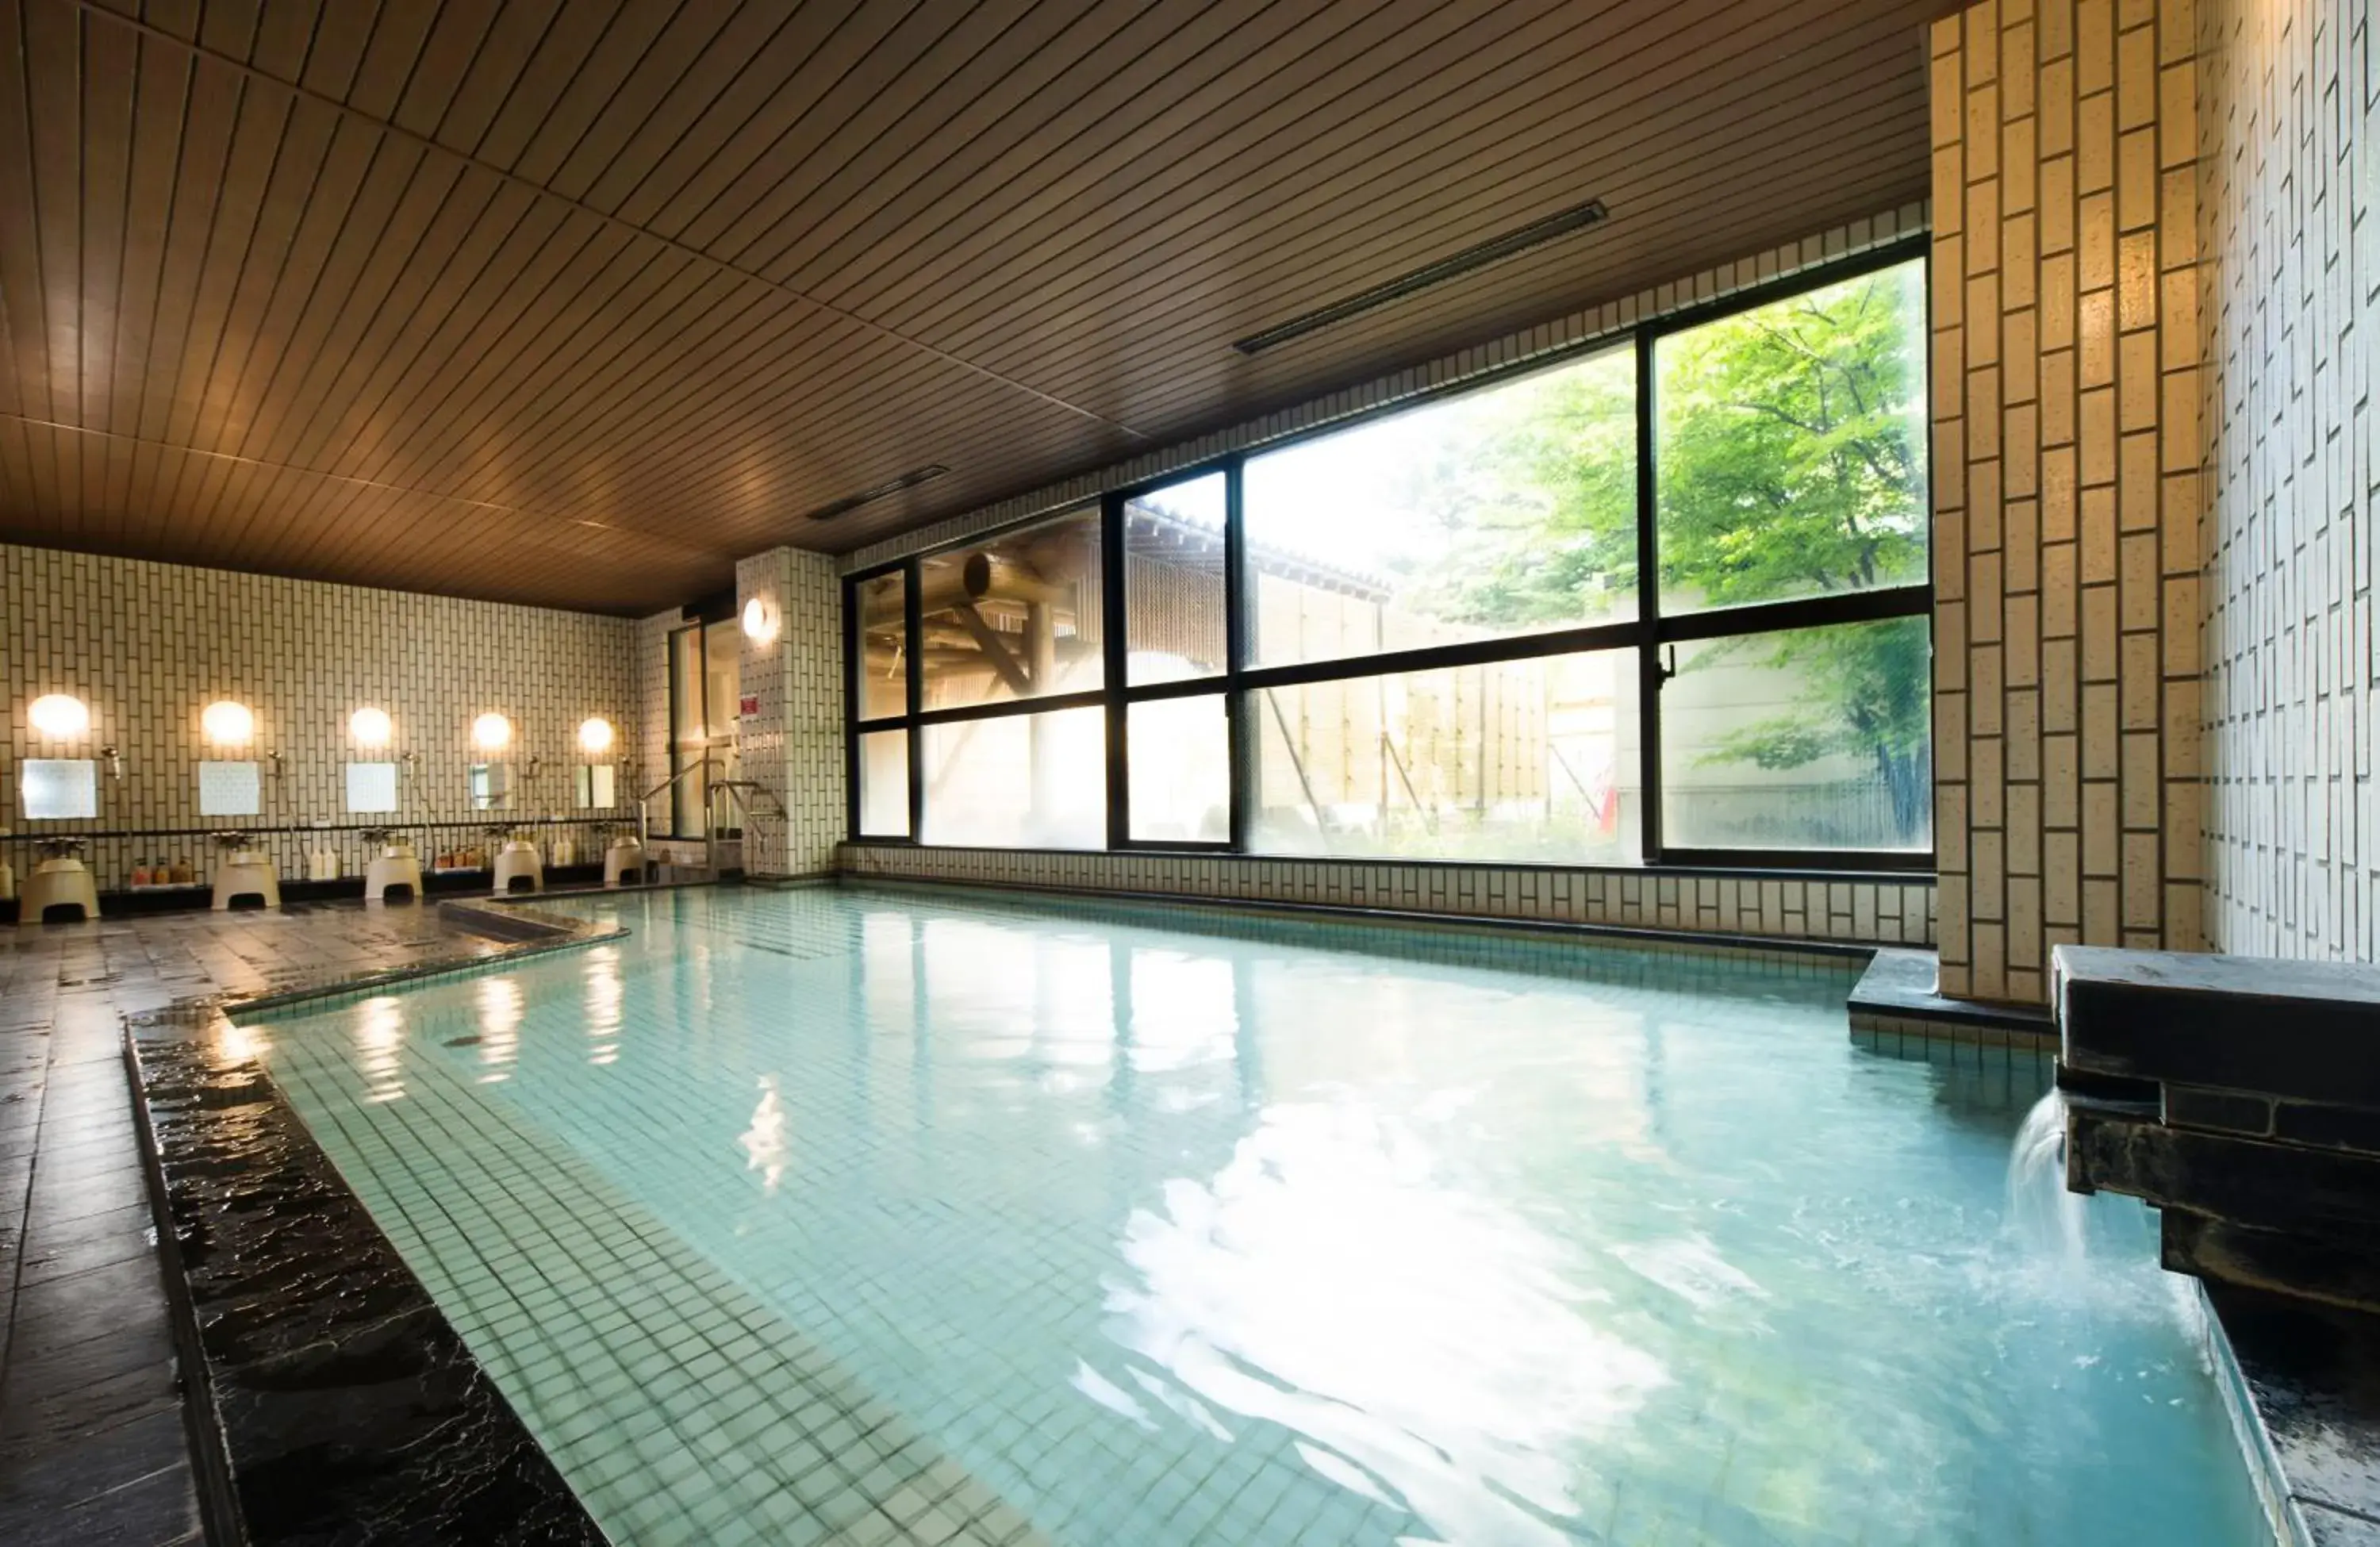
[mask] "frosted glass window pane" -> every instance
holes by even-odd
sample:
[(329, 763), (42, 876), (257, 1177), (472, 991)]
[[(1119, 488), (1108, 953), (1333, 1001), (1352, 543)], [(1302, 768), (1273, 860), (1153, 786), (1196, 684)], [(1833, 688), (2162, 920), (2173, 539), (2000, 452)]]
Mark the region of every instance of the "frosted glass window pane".
[(1641, 756), (1635, 652), (1609, 651), (1349, 679), (1252, 692), (1245, 708), (1257, 759), (1251, 846), (1257, 852), (1572, 864), (1631, 864), (1640, 857)]
[(740, 676), (741, 624), (733, 618), (709, 626), (704, 634), (707, 680), (705, 691), (709, 737), (715, 742), (724, 738), (732, 742), (740, 714)]
[(908, 784), (908, 732), (903, 731), (868, 733), (860, 737), (860, 792), (859, 832), (863, 836), (906, 837), (909, 831)]
[(1127, 502), (1124, 508), (1126, 569), (1127, 680), (1135, 685), (1212, 676), (1223, 670), (1226, 647), (1224, 563), (1226, 476), (1214, 473), (1148, 492)]
[(23, 812), (28, 820), (64, 820), (94, 818), (97, 814), (95, 763), (90, 760), (28, 759), (18, 765)]
[(897, 570), (862, 582), (856, 589), (862, 657), (858, 675), (859, 702), (857, 712), (863, 719), (904, 713), (906, 707), (905, 576)]
[(203, 816), (246, 816), (257, 814), (261, 808), (261, 786), (258, 763), (251, 761), (206, 761), (199, 764), (199, 810)]
[(392, 761), (349, 762), (346, 766), (346, 810), (351, 813), (378, 813), (395, 811), (397, 808), (397, 765)]
[(1668, 845), (1690, 848), (1925, 850), (1932, 842), (1931, 687), (1928, 620), (1922, 616), (1875, 623), (1781, 631), (1681, 644), (1678, 674), (1663, 690), (1663, 826)]
[(1127, 731), (1131, 838), (1140, 842), (1220, 843), (1229, 841), (1230, 778), (1227, 717), (1222, 695), (1133, 703), (1128, 710)]
[(919, 562), (924, 709), (970, 706), (1099, 688), (1104, 680), (1100, 513), (1096, 507), (959, 549), (927, 556)]
[(1100, 847), (1106, 841), (1104, 711), (1091, 707), (927, 726), (923, 734), (925, 796), (924, 841), (929, 844), (1014, 847)]

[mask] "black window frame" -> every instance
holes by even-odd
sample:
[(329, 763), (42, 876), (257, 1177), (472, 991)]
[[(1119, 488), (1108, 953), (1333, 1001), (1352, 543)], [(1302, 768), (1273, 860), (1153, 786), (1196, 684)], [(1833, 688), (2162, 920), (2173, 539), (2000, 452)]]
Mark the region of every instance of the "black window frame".
[[(1907, 584), (1663, 615), (1659, 593), (1655, 349), (1661, 340), (1716, 320), (1928, 257), (1930, 238), (1921, 234), (1709, 302), (1683, 307), (1632, 329), (1177, 469), (988, 530), (847, 573), (844, 578), (847, 832), (851, 842), (925, 847), (922, 731), (931, 725), (1092, 706), (1105, 712), (1107, 816), (1105, 847), (1051, 852), (1151, 852), (1403, 865), (1635, 871), (1670, 870), (1791, 872), (1931, 872), (1937, 868), (1938, 834), (1923, 849), (1722, 848), (1662, 842), (1661, 692), (1676, 644), (1923, 615), (1934, 643), (1934, 556), (1929, 534), (1926, 579)], [(1249, 665), (1242, 469), (1251, 458), (1621, 347), (1635, 351), (1637, 612), (1624, 621), (1268, 667)], [(1263, 689), (1621, 649), (1637, 652), (1642, 846), (1636, 864), (1276, 853), (1249, 847), (1255, 741), (1245, 717), (1249, 694)], [(923, 711), (919, 566), (924, 559), (1087, 511), (1098, 506), (1102, 551), (1103, 684), (1095, 689)], [(1200, 678), (1127, 685), (1125, 505), (1144, 495), (1218, 472), (1227, 475), (1224, 553), (1225, 670)], [(1228, 840), (1206, 843), (1131, 838), (1128, 712), (1136, 703), (1222, 694), (1231, 775)], [(898, 715), (861, 716), (859, 587), (895, 571), (904, 575), (906, 706)], [(860, 831), (860, 735), (897, 730), (907, 732), (907, 834), (888, 836)], [(1934, 472), (1929, 443), (1928, 519)]]

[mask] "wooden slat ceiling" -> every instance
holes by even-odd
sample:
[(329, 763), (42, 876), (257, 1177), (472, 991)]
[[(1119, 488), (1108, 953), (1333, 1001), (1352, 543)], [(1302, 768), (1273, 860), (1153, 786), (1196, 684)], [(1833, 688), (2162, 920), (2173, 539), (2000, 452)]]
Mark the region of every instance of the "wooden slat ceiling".
[[(727, 584), (734, 556), (782, 543), (840, 550), (1922, 195), (1927, 180), (1924, 23), (1938, 0), (0, 0), (0, 539), (625, 614), (657, 610)], [(1608, 223), (1249, 359), (1229, 341), (1594, 196)], [(804, 513), (930, 462), (949, 476), (827, 522)]]

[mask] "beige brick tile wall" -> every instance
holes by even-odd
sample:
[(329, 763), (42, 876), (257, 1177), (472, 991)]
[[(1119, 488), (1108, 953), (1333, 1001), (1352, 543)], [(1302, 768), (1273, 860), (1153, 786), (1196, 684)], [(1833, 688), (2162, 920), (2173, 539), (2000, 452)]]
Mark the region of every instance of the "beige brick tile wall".
[(1987, 0), (1935, 24), (1931, 35), (1934, 153), (1933, 396), (1936, 502), (1937, 835), (1943, 992), (2034, 1004), (2045, 999), (2048, 948), (2063, 941), (2192, 949), (2202, 944), (2199, 725), (2201, 541), (2195, 18), (2191, 0)]
[[(358, 833), (315, 829), (383, 822), (465, 824), (432, 842), (464, 842), (488, 822), (543, 816), (574, 817), (578, 725), (599, 714), (615, 726), (615, 756), (628, 755), (640, 717), (631, 623), (617, 618), (0, 544), (0, 695), (6, 717), (0, 739), (0, 831), (15, 834), (0, 849), (23, 874), (38, 834), (131, 831), (158, 836), (98, 840), (88, 856), (103, 889), (124, 886), (138, 859), (188, 858), (202, 873), (212, 860), (205, 832), (231, 826), (261, 832), (285, 877), (303, 877), (310, 849), (335, 850), (346, 873), (360, 874), (367, 850)], [(92, 757), (110, 744), (122, 755), (122, 779), (102, 778), (96, 821), (28, 822), (22, 814), (18, 769), (28, 757)], [(353, 746), (348, 716), (365, 704), (384, 709), (395, 722), (389, 757), (415, 754), (394, 817), (353, 816), (345, 811), (346, 762), (382, 756)], [(471, 721), (492, 710), (512, 720), (516, 802), (504, 815), (472, 812), (468, 791)], [(281, 752), (282, 775), (264, 779), (261, 815), (237, 819), (200, 814), (197, 763), (212, 756), (263, 760)], [(73, 744), (52, 744), (32, 730), (26, 711), (36, 696), (70, 692), (91, 705), (92, 734)], [(255, 740), (245, 752), (209, 749), (199, 726), (201, 710), (218, 698), (239, 700), (255, 715)]]
[(2202, 225), (2207, 258), (2204, 285), (2210, 500), (2206, 581), (2207, 937), (2217, 949), (2295, 957), (2374, 959), (2375, 912), (2372, 795), (2374, 662), (2373, 505), (2380, 470), (2380, 422), (2371, 397), (2374, 351), (2380, 351), (2380, 75), (2375, 75), (2370, 0), (2200, 0)]

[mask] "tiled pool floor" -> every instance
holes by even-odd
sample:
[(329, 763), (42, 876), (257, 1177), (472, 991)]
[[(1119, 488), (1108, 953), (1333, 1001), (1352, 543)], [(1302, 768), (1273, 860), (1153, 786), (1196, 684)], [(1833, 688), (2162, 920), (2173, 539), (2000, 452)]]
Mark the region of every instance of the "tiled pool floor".
[(2005, 1153), (2045, 1074), (2033, 1055), (1964, 1047), (1958, 1068), (1878, 1057), (1844, 1037), (1844, 973), (1541, 946), (1472, 945), (1287, 928), (1266, 939), (825, 891), (606, 900), (636, 932), (625, 943), (244, 1027), (292, 1104), (615, 1541), (1240, 1542), (2236, 1542), (2257, 1514), (2188, 1322), (2136, 1210), (2100, 1209), (2100, 1259), (2045, 1263), (2005, 1219)]

